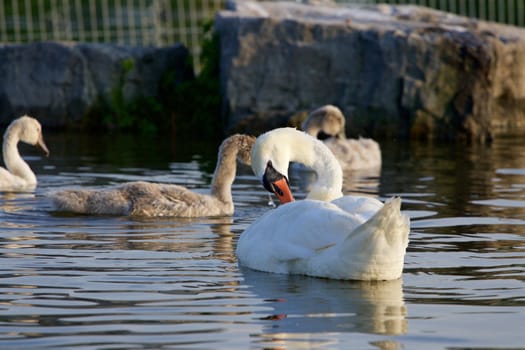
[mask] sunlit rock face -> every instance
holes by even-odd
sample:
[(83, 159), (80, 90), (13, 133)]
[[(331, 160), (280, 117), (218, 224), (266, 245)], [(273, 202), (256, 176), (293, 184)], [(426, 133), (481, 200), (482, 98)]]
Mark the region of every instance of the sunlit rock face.
[(43, 125), (61, 127), (84, 118), (94, 109), (102, 103), (112, 104), (116, 92), (125, 102), (140, 96), (157, 96), (162, 79), (168, 74), (180, 80), (188, 75), (187, 68), (188, 50), (180, 44), (162, 48), (144, 48), (119, 46), (111, 44), (38, 42), (24, 45), (0, 45), (0, 124), (7, 124), (15, 117), (25, 114), (35, 115)]
[(296, 2), (261, 2), (239, 1), (217, 15), (215, 25), (221, 40), (221, 80), (228, 131), (258, 132), (277, 126), (296, 123), (297, 116), (325, 104), (334, 104), (341, 108), (348, 120), (347, 127), (350, 135), (396, 136), (420, 138), (487, 140), (509, 128), (525, 124), (525, 30), (461, 17), (422, 7), (381, 5), (373, 6), (341, 5), (326, 3), (315, 5)]

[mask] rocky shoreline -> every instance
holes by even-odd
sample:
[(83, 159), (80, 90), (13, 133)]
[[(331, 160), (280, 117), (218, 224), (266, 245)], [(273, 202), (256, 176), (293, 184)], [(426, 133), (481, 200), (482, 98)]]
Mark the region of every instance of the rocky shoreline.
[(341, 107), (348, 120), (348, 132), (352, 134), (422, 138), (489, 140), (496, 134), (525, 123), (525, 29), (475, 20), (417, 6), (398, 6), (384, 5), (370, 6), (323, 4), (317, 6), (290, 2), (257, 2), (243, 1), (218, 14), (215, 24), (221, 39), (221, 70), (224, 104), (229, 119), (227, 130), (257, 132), (261, 128), (289, 123), (301, 111), (307, 111), (328, 103)]
[(72, 126), (85, 118), (102, 104), (111, 104), (116, 93), (124, 102), (139, 97), (158, 97), (160, 83), (167, 73), (172, 72), (174, 82), (183, 81), (188, 74), (187, 70), (188, 50), (181, 44), (160, 48), (125, 47), (112, 44), (39, 42), (30, 44), (10, 45), (0, 45), (0, 124), (7, 124), (13, 119), (25, 113), (37, 117), (44, 126), (57, 128)]

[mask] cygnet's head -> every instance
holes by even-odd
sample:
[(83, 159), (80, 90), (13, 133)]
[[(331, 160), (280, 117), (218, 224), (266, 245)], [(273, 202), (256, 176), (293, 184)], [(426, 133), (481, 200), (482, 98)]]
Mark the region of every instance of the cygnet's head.
[(45, 152), (46, 156), (49, 155), (49, 151), (44, 141), (41, 124), (35, 118), (25, 115), (15, 120), (10, 124), (5, 133), (4, 138), (8, 135), (13, 133), (19, 137), (17, 138), (21, 141), (34, 146), (38, 146)]
[(305, 132), (317, 138), (322, 138), (323, 134), (326, 137), (346, 138), (345, 133), (345, 118), (342, 112), (338, 107), (331, 105), (325, 105), (311, 112), (303, 123), (302, 128)]

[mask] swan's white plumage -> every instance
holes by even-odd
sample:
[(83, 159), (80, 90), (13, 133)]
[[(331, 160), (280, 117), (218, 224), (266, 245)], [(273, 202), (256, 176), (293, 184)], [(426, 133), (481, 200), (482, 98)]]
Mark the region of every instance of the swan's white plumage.
[(11, 122), (4, 134), (3, 143), (3, 158), (7, 169), (0, 167), (0, 190), (15, 191), (22, 191), (33, 190), (37, 184), (37, 178), (27, 163), (22, 158), (19, 153), (17, 146), (19, 141), (32, 145), (41, 147), (47, 155), (49, 152), (43, 138), (41, 125), (36, 119), (25, 115)]
[(401, 199), (395, 198), (387, 203), (371, 217), (369, 212), (348, 212), (331, 202), (311, 200), (291, 202), (267, 213), (244, 232), (238, 241), (237, 254), (242, 264), (253, 269), (276, 273), (297, 274), (304, 274), (312, 276), (339, 279), (370, 280), (390, 280), (400, 278), (403, 269), (404, 253), (408, 243), (409, 220), (399, 213)]
[(66, 190), (50, 193), (55, 209), (59, 211), (86, 214), (121, 215), (151, 217), (167, 216), (184, 217), (220, 216), (233, 214), (234, 207), (231, 189), (236, 173), (236, 161), (250, 165), (250, 151), (256, 138), (246, 135), (233, 135), (223, 141), (219, 149), (217, 164), (212, 181), (211, 194), (200, 194), (178, 185), (143, 182), (143, 181), (127, 183), (114, 188), (98, 190)]
[[(321, 142), (306, 134), (291, 128), (282, 128), (270, 131), (258, 138), (252, 150), (252, 166), (257, 176), (261, 176), (268, 161), (279, 165), (275, 169), (288, 169), (282, 164), (292, 161), (308, 160), (311, 164), (305, 164), (320, 174), (317, 182), (312, 187), (318, 192), (318, 197), (323, 197), (321, 192), (325, 189), (331, 195), (325, 196), (329, 200), (313, 200), (309, 199), (285, 204), (267, 213), (247, 228), (239, 239), (236, 251), (240, 263), (253, 269), (276, 273), (299, 274), (338, 279), (377, 280), (390, 280), (399, 278), (402, 272), (405, 253), (408, 242), (409, 219), (400, 212), (401, 199), (396, 197), (384, 204), (374, 198), (355, 196), (342, 196), (341, 191), (342, 184), (340, 167), (334, 156)], [(339, 171), (331, 172), (325, 170), (338, 168)]]
[(380, 168), (382, 163), (381, 149), (378, 143), (372, 139), (360, 137), (357, 139), (348, 139), (345, 135), (345, 117), (338, 107), (331, 105), (326, 105), (311, 112), (302, 125), (302, 129), (309, 134), (315, 137), (321, 132), (333, 136), (324, 140), (325, 145), (330, 149), (340, 163), (343, 170), (354, 170), (376, 168)]

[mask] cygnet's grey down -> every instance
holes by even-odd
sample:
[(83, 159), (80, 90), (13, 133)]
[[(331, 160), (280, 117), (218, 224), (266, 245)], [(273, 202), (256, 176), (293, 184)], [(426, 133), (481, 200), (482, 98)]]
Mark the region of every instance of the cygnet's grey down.
[(345, 117), (338, 107), (331, 105), (326, 105), (311, 112), (303, 123), (302, 128), (305, 132), (315, 137), (322, 133), (328, 136), (333, 136), (322, 140), (325, 144), (333, 153), (339, 162), (343, 170), (355, 170), (377, 168), (381, 168), (381, 152), (379, 144), (375, 141), (369, 138), (365, 138), (361, 137), (357, 139), (346, 138), (345, 131)]
[(156, 217), (190, 217), (225, 216), (234, 214), (234, 205), (231, 191), (231, 187), (236, 175), (237, 160), (246, 165), (251, 165), (250, 151), (256, 139), (252, 136), (236, 134), (225, 139), (219, 147), (217, 164), (213, 177), (210, 194), (199, 194), (179, 185), (154, 183), (140, 181), (127, 183), (116, 187), (101, 190), (93, 189), (75, 189), (58, 191), (50, 194), (56, 211), (86, 214)]

